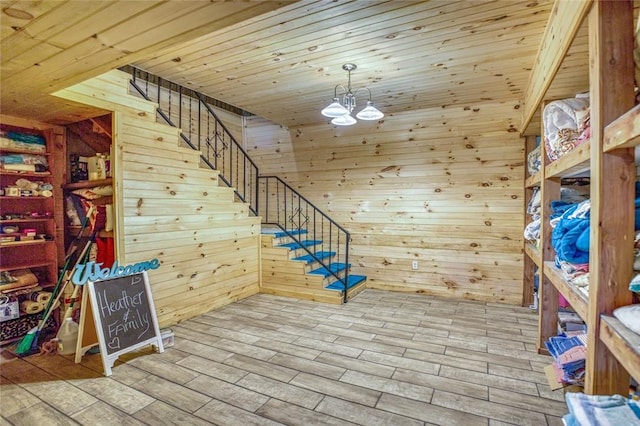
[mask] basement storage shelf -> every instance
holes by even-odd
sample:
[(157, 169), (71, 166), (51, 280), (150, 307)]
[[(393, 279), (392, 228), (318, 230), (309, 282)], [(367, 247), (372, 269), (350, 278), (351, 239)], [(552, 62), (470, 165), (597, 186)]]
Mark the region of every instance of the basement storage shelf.
[[(1, 139), (0, 152), (2, 163), (0, 170), (0, 186), (3, 192), (0, 201), (0, 269), (2, 276), (0, 283), (0, 294), (3, 310), (0, 320), (0, 345), (19, 339), (38, 322), (40, 309), (44, 309), (46, 294), (51, 291), (57, 281), (58, 269), (57, 223), (55, 219), (56, 197), (60, 187), (55, 184), (53, 149), (53, 134), (40, 126), (24, 127), (30, 124), (4, 116), (0, 116)], [(51, 320), (50, 325), (55, 327), (55, 322)]]
[[(615, 357), (636, 381), (640, 382), (640, 336), (627, 328), (624, 324), (615, 317), (603, 314), (600, 320), (600, 339)], [(607, 126), (604, 133), (604, 151), (614, 154), (616, 149), (640, 146), (640, 104), (636, 106)]]
[[(91, 180), (69, 183), (62, 185), (62, 188), (66, 197), (75, 190), (84, 189), (88, 189), (96, 187), (109, 186), (113, 186), (113, 179), (111, 177), (103, 179)], [(65, 227), (65, 231), (67, 243), (71, 241), (78, 233), (82, 227), (78, 225), (73, 225), (67, 224)], [(102, 238), (114, 238), (114, 234), (113, 230), (106, 231), (104, 228), (97, 231), (96, 236)], [(86, 227), (82, 232), (82, 237), (88, 237), (91, 235), (92, 231), (91, 227)], [(109, 199), (112, 204), (113, 202), (113, 196), (103, 197)]]
[[(631, 376), (640, 382), (640, 336), (623, 325), (612, 313), (616, 308), (633, 304), (634, 296), (629, 287), (633, 269), (634, 199), (636, 175), (633, 148), (640, 145), (640, 106), (634, 106), (633, 58), (633, 8), (631, 3), (594, 1), (588, 14), (590, 74), (589, 81), (590, 104), (591, 138), (563, 156), (550, 163), (547, 158), (544, 140), (541, 144), (542, 171), (525, 177), (525, 190), (529, 200), (534, 188), (540, 187), (542, 216), (539, 248), (527, 241), (524, 247), (525, 258), (524, 289), (533, 288), (534, 270), (537, 265), (540, 275), (539, 331), (538, 346), (540, 352), (545, 351), (543, 343), (556, 334), (560, 293), (587, 324), (587, 354), (584, 393), (606, 395), (627, 393)], [(559, 200), (564, 179), (577, 176), (590, 176), (590, 235), (588, 292), (567, 282), (554, 263), (555, 252), (551, 244), (550, 208), (552, 200)], [(535, 147), (534, 141), (528, 136), (525, 160)]]

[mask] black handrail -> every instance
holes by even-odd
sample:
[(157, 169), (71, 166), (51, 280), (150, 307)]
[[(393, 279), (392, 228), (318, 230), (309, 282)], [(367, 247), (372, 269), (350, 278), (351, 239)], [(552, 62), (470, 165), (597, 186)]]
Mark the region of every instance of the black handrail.
[[(220, 172), (219, 177), (228, 186), (232, 188), (239, 200), (248, 204), (252, 213), (257, 216), (258, 206), (258, 168), (215, 113), (205, 97), (196, 92), (132, 66), (127, 66), (122, 69), (132, 74), (131, 86), (143, 97), (158, 104), (157, 113), (168, 125), (182, 129), (181, 139), (190, 148), (201, 151), (201, 160), (211, 168)], [(183, 120), (183, 114), (187, 116), (189, 120)], [(143, 81), (142, 85), (138, 83), (139, 79)], [(164, 88), (167, 92), (160, 90), (158, 88)]]
[[(343, 286), (343, 300), (347, 302), (347, 291), (349, 268), (349, 253), (350, 233), (279, 177), (275, 176), (259, 176), (259, 185), (262, 201), (259, 211), (263, 223), (276, 226), (283, 231), (302, 248), (332, 276), (338, 280)], [(334, 270), (332, 267), (333, 261), (326, 262), (324, 256), (317, 256), (318, 252), (336, 253), (328, 259), (335, 259), (337, 264), (344, 264), (344, 268)], [(311, 250), (305, 246), (305, 241), (322, 241)]]
[[(347, 302), (350, 234), (298, 192), (277, 176), (260, 176), (256, 165), (213, 111), (211, 103), (219, 107), (221, 103), (196, 92), (132, 66), (120, 68), (132, 75), (131, 85), (143, 98), (158, 103), (157, 113), (167, 124), (181, 129), (181, 140), (190, 148), (201, 151), (201, 160), (210, 168), (219, 171), (219, 177), (228, 186), (233, 188), (238, 199), (249, 204), (252, 214), (262, 216), (262, 223), (277, 226), (326, 271), (340, 282), (343, 288), (343, 300)], [(322, 241), (310, 249), (306, 244), (309, 234), (312, 241)], [(275, 180), (275, 195), (269, 191)], [(265, 201), (259, 203), (261, 191)], [(317, 255), (331, 252), (330, 256)]]

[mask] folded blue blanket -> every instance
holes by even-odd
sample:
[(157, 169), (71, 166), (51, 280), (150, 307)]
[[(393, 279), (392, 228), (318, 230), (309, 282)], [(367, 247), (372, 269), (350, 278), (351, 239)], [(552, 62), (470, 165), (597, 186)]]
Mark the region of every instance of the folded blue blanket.
[(619, 395), (608, 396), (588, 395), (581, 393), (567, 393), (565, 397), (570, 414), (563, 417), (567, 425), (576, 426), (640, 426), (640, 404), (636, 401), (631, 400)]
[(573, 205), (570, 209), (565, 210), (553, 231), (552, 236), (552, 244), (556, 251), (556, 254), (559, 260), (577, 264), (589, 263), (590, 221), (588, 210), (585, 214), (574, 217), (576, 213), (583, 203)]

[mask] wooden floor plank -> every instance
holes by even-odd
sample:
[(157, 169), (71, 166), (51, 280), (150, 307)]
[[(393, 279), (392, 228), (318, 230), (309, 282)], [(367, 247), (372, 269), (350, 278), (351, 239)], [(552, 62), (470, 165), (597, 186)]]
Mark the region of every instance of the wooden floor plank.
[(75, 364), (71, 356), (51, 355), (18, 358), (0, 347), (0, 425), (63, 424), (100, 424), (100, 418), (109, 418), (112, 424), (218, 424), (303, 425), (314, 424), (341, 425), (473, 425), (498, 426), (510, 424), (561, 425), (567, 410), (562, 391), (550, 391), (543, 371), (552, 358), (536, 353), (536, 314), (525, 308), (480, 302), (441, 299), (422, 295), (366, 289), (345, 305), (332, 305), (260, 293), (173, 326), (175, 344), (160, 355), (147, 348), (120, 358), (114, 366), (112, 377), (103, 377), (100, 355), (85, 355), (81, 364)]

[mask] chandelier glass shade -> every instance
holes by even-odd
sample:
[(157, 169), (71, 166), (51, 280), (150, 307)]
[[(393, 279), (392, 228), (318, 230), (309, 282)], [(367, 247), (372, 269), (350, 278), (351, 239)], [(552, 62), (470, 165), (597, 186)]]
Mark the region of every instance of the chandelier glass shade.
[[(362, 120), (377, 120), (384, 117), (383, 113), (373, 106), (371, 98), (371, 91), (367, 88), (359, 88), (352, 91), (351, 84), (351, 71), (357, 68), (355, 64), (347, 63), (341, 67), (348, 72), (348, 83), (347, 88), (341, 85), (337, 85), (334, 90), (334, 95), (333, 102), (321, 111), (322, 115), (332, 118), (331, 123), (337, 125), (342, 125), (342, 126), (355, 124), (358, 121), (350, 115), (356, 106), (356, 94), (360, 91), (366, 90), (369, 94), (366, 107), (357, 113), (356, 117)], [(344, 93), (342, 100), (338, 97), (338, 91), (339, 87)]]

